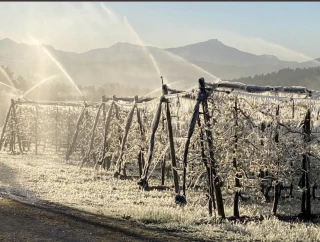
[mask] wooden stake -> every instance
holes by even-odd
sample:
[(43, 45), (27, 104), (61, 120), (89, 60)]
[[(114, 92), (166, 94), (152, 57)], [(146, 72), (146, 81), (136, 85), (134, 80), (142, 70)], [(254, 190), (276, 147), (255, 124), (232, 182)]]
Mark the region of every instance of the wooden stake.
[(143, 175), (142, 175), (140, 180), (138, 183), (138, 185), (145, 189), (146, 188), (148, 187), (147, 178), (148, 180), (148, 174), (152, 160), (154, 150), (155, 138), (155, 134), (159, 125), (161, 113), (162, 100), (162, 96), (159, 101), (159, 102), (156, 113), (153, 120), (151, 128), (151, 135), (149, 143), (148, 154), (147, 162), (146, 163), (143, 171)]
[(72, 139), (71, 145), (69, 146), (68, 147), (66, 154), (66, 160), (70, 160), (69, 159), (73, 152), (77, 139), (79, 132), (80, 125), (83, 119), (86, 109), (86, 105), (85, 105), (82, 110), (78, 118), (75, 131)]
[(6, 132), (8, 121), (11, 114), (12, 107), (13, 103), (11, 101), (11, 104), (7, 112), (7, 113), (4, 125), (2, 130), (0, 142), (0, 151), (1, 151), (3, 146), (4, 140), (4, 136)]
[(128, 115), (126, 122), (124, 135), (122, 139), (120, 151), (120, 154), (116, 164), (115, 176), (116, 176), (120, 175), (122, 162), (122, 159), (124, 151), (124, 147), (126, 143), (127, 139), (130, 129), (131, 124), (133, 119), (135, 109), (137, 108), (137, 105), (135, 101), (134, 104)]
[[(105, 165), (104, 166), (105, 168), (106, 158), (107, 141), (107, 138), (110, 124), (111, 123), (113, 107), (115, 106), (114, 101), (113, 101), (110, 106), (108, 112), (104, 128), (104, 135), (103, 152), (101, 164)], [(109, 166), (107, 166), (107, 171), (109, 168)]]
[[(166, 118), (167, 122), (168, 134), (170, 146), (170, 151), (172, 164), (172, 168), (174, 181), (175, 190), (176, 194), (179, 194), (180, 193), (179, 180), (178, 174), (176, 168), (177, 170), (176, 157), (174, 144), (172, 126), (171, 119), (171, 115), (170, 110), (169, 103), (167, 100), (166, 105)], [(167, 95), (168, 94), (168, 90), (166, 85), (164, 84), (162, 87), (163, 95)]]
[(93, 148), (93, 144), (95, 136), (95, 133), (99, 118), (100, 114), (100, 112), (103, 108), (103, 107), (105, 104), (103, 99), (98, 109), (95, 120), (94, 125), (92, 129), (92, 131), (90, 141), (89, 143), (87, 152), (81, 163), (80, 167), (81, 169), (85, 162), (89, 161), (90, 155)]
[(38, 113), (39, 115), (38, 105), (36, 105), (36, 113), (35, 117), (36, 115), (35, 119), (36, 117), (35, 124), (35, 153), (37, 156), (38, 152)]
[[(223, 218), (225, 218), (224, 206), (223, 201), (220, 184), (220, 180), (216, 173), (214, 158), (213, 148), (212, 133), (210, 125), (210, 117), (208, 111), (208, 109), (207, 98), (202, 102), (202, 104), (204, 119), (206, 127), (206, 133), (209, 151), (210, 165), (210, 178), (210, 184), (214, 183), (213, 184), (216, 197), (216, 199), (218, 215), (222, 217)], [(200, 91), (207, 97), (207, 93), (205, 87), (205, 82), (204, 78), (200, 78), (199, 83)]]

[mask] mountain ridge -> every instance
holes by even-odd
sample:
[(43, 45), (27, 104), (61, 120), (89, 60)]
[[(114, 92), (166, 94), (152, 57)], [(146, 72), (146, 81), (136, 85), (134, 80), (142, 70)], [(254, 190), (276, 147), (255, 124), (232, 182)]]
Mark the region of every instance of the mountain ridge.
[[(266, 54), (258, 55), (242, 51), (224, 44), (216, 38), (205, 41), (191, 44), (184, 46), (164, 49), (150, 46), (146, 47), (154, 58), (162, 75), (168, 80), (176, 81), (181, 80), (185, 85), (193, 84), (201, 76), (207, 78), (211, 81), (214, 81), (212, 75), (206, 74), (205, 70), (222, 79), (231, 79), (271, 72), (286, 68), (291, 68), (319, 66), (319, 63), (314, 61), (301, 63), (297, 62), (284, 61), (275, 56)], [(59, 50), (50, 45), (42, 44), (59, 62), (74, 79), (77, 84), (85, 85), (89, 84), (96, 85), (100, 85), (106, 82), (115, 81), (122, 83), (130, 83), (134, 85), (142, 85), (159, 86), (158, 81), (159, 77), (151, 60), (148, 52), (146, 52), (144, 46), (133, 44), (126, 42), (118, 42), (108, 47), (93, 49), (79, 53)], [(18, 74), (31, 76), (33, 75), (45, 77), (61, 72), (37, 45), (20, 44), (8, 38), (0, 40), (0, 64), (8, 66)], [(193, 67), (190, 63), (197, 65), (205, 71)]]

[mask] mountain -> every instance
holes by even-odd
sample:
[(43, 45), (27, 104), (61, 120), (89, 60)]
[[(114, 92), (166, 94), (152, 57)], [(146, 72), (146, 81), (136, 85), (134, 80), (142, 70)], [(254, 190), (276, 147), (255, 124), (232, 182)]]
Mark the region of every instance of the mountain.
[(216, 39), (212, 39), (207, 41), (176, 48), (170, 48), (166, 49), (166, 50), (178, 55), (192, 62), (205, 62), (218, 64), (223, 65), (249, 66), (253, 64), (264, 65), (269, 64), (273, 65), (287, 63), (291, 63), (289, 62), (280, 61), (276, 56), (264, 55), (256, 55), (241, 51), (235, 48), (224, 45), (223, 43)]
[[(135, 86), (144, 86), (152, 88), (160, 88), (160, 75), (163, 75), (167, 82), (177, 82), (176, 86), (171, 86), (174, 88), (183, 88), (197, 85), (197, 81), (199, 77), (203, 77), (210, 82), (216, 80), (210, 73), (222, 79), (230, 79), (277, 71), (284, 68), (290, 68), (320, 66), (315, 62), (308, 62), (300, 63), (296, 62), (279, 60), (276, 56), (264, 55), (256, 55), (239, 50), (225, 45), (217, 39), (214, 39), (181, 47), (163, 49), (149, 46), (145, 47), (122, 42), (117, 43), (107, 48), (94, 49), (81, 53), (70, 52), (58, 50), (52, 46), (44, 45), (45, 49), (56, 59), (75, 82), (80, 85), (101, 85), (107, 82), (113, 82), (126, 83)], [(11, 70), (28, 78), (36, 78), (41, 79), (59, 73), (61, 79), (69, 81), (62, 73), (58, 66), (40, 46), (17, 43), (9, 39), (4, 39), (0, 41), (0, 65), (9, 66)], [(155, 62), (151, 60), (149, 51), (154, 58)], [(189, 63), (199, 66), (201, 68), (197, 68)], [(160, 74), (156, 69), (160, 69)]]

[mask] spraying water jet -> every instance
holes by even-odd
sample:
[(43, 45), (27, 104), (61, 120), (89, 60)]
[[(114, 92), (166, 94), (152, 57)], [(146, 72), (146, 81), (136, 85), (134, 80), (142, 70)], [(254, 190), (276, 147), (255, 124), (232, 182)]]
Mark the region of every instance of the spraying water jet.
[(0, 69), (3, 74), (7, 80), (8, 80), (11, 85), (13, 89), (15, 89), (17, 96), (18, 94), (18, 89), (14, 86), (13, 82), (10, 77), (9, 77), (7, 73), (1, 65), (0, 68)]
[(160, 70), (157, 63), (156, 62), (153, 56), (146, 46), (145, 45), (142, 40), (137, 33), (130, 24), (125, 16), (124, 17), (124, 23), (129, 30), (133, 33), (139, 43), (142, 47), (144, 52), (147, 54), (149, 54), (150, 60), (151, 58), (151, 63), (152, 63), (158, 75), (161, 76)]
[(83, 98), (84, 103), (85, 102), (85, 98), (83, 94), (80, 90), (76, 84), (67, 72), (62, 66), (60, 62), (56, 59), (53, 56), (43, 45), (39, 43), (40, 42), (33, 37), (31, 36), (28, 37), (35, 43), (40, 46), (43, 51), (51, 60), (60, 70), (67, 78), (76, 89)]
[(57, 75), (53, 75), (49, 77), (44, 79), (44, 80), (41, 81), (37, 84), (25, 92), (23, 93), (22, 98), (26, 97), (24, 96), (26, 95), (39, 86), (46, 82), (51, 80), (56, 77), (57, 77)]
[(17, 89), (5, 83), (1, 82), (0, 83), (1, 84), (16, 91), (17, 91)]

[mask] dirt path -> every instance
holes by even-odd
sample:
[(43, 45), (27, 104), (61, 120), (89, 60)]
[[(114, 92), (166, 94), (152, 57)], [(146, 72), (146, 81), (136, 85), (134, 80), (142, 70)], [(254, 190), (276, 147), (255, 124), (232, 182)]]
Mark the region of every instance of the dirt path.
[[(11, 169), (0, 162), (0, 241), (64, 241), (68, 242), (79, 241), (108, 241), (112, 242), (129, 241), (135, 242), (146, 241), (171, 241), (175, 242), (192, 241), (198, 241), (191, 238), (187, 238), (187, 234), (179, 233), (175, 231), (168, 231), (149, 228), (134, 222), (123, 220), (119, 220), (82, 211), (59, 204), (52, 203), (47, 201), (32, 200), (28, 199), (29, 197), (18, 192), (25, 190), (18, 184), (23, 184), (19, 177)], [(26, 190), (24, 194), (29, 194)], [(19, 191), (14, 193), (11, 191)]]

